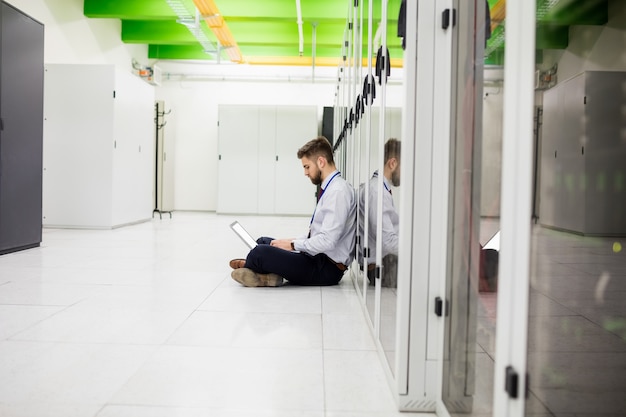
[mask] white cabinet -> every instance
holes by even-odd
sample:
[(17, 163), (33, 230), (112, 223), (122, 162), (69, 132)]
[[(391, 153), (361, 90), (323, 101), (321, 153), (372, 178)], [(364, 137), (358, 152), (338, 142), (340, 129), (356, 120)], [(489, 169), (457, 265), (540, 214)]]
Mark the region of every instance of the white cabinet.
[(626, 235), (626, 217), (623, 212), (626, 205), (626, 189), (624, 185), (626, 176), (626, 143), (623, 138), (626, 126), (623, 110), (626, 105), (626, 96), (622, 87), (626, 84), (626, 73), (589, 71), (563, 82), (544, 93), (542, 165), (540, 222), (544, 225), (588, 235)]
[(315, 207), (315, 188), (304, 174), (301, 162), (297, 157), (297, 150), (308, 141), (318, 136), (317, 106), (267, 106), (245, 105), (220, 105), (219, 110), (219, 156), (217, 213), (301, 215), (310, 215)]
[(46, 226), (87, 228), (111, 228), (150, 219), (153, 208), (154, 167), (154, 88), (132, 74), (120, 71), (111, 65), (78, 65), (50, 64), (45, 67), (44, 128), (43, 223)]

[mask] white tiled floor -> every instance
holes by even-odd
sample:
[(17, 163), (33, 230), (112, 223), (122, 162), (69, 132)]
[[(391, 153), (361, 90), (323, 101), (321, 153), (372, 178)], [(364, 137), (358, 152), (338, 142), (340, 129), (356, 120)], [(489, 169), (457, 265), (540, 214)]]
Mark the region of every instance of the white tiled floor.
[[(44, 229), (42, 247), (0, 256), (0, 417), (160, 417), (164, 416), (363, 417), (406, 415), (398, 412), (351, 281), (346, 277), (339, 286), (319, 288), (288, 286), (277, 288), (244, 288), (231, 279), (227, 260), (245, 255), (245, 247), (227, 227), (233, 218), (212, 214), (175, 212), (171, 221), (167, 215), (146, 223), (107, 231)], [(309, 218), (250, 217), (239, 218), (253, 235), (268, 234), (288, 238), (306, 231)]]

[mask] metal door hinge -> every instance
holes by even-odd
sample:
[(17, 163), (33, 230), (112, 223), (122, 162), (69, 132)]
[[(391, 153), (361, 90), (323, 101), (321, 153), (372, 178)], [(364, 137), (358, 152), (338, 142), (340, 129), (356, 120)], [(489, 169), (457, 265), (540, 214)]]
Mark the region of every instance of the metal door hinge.
[(435, 300), (435, 313), (438, 317), (442, 317), (443, 315), (448, 316), (448, 304), (447, 300), (445, 301), (440, 297), (436, 297)]
[[(505, 370), (505, 390), (508, 394), (510, 398), (515, 399), (519, 398), (519, 375), (512, 366), (508, 366)], [(529, 388), (529, 377), (527, 373), (525, 376), (525, 398), (529, 397), (528, 396)]]
[(456, 9), (445, 9), (442, 13), (442, 29), (446, 30), (451, 26), (449, 25), (455, 26), (456, 24)]

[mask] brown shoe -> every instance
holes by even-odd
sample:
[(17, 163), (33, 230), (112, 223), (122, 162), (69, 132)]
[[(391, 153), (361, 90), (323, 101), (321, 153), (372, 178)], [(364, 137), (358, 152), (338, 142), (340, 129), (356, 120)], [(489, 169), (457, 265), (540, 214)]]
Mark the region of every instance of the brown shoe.
[(244, 268), (246, 260), (245, 259), (241, 259), (237, 258), (239, 259), (232, 259), (229, 263), (230, 267), (233, 269), (235, 269)]
[(234, 280), (247, 287), (276, 287), (281, 286), (283, 282), (283, 278), (274, 273), (266, 274), (260, 274), (256, 273), (250, 269), (244, 267), (233, 270), (230, 275)]

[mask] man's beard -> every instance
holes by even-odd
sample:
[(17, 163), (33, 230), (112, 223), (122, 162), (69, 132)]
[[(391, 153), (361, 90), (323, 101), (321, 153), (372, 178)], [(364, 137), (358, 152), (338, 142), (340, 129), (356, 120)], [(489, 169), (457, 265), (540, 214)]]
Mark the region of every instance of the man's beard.
[(400, 173), (399, 169), (396, 169), (391, 175), (391, 182), (393, 186), (398, 187), (400, 184)]
[(315, 185), (321, 185), (322, 182), (321, 171), (318, 171), (316, 175), (314, 177), (310, 177), (311, 182)]

